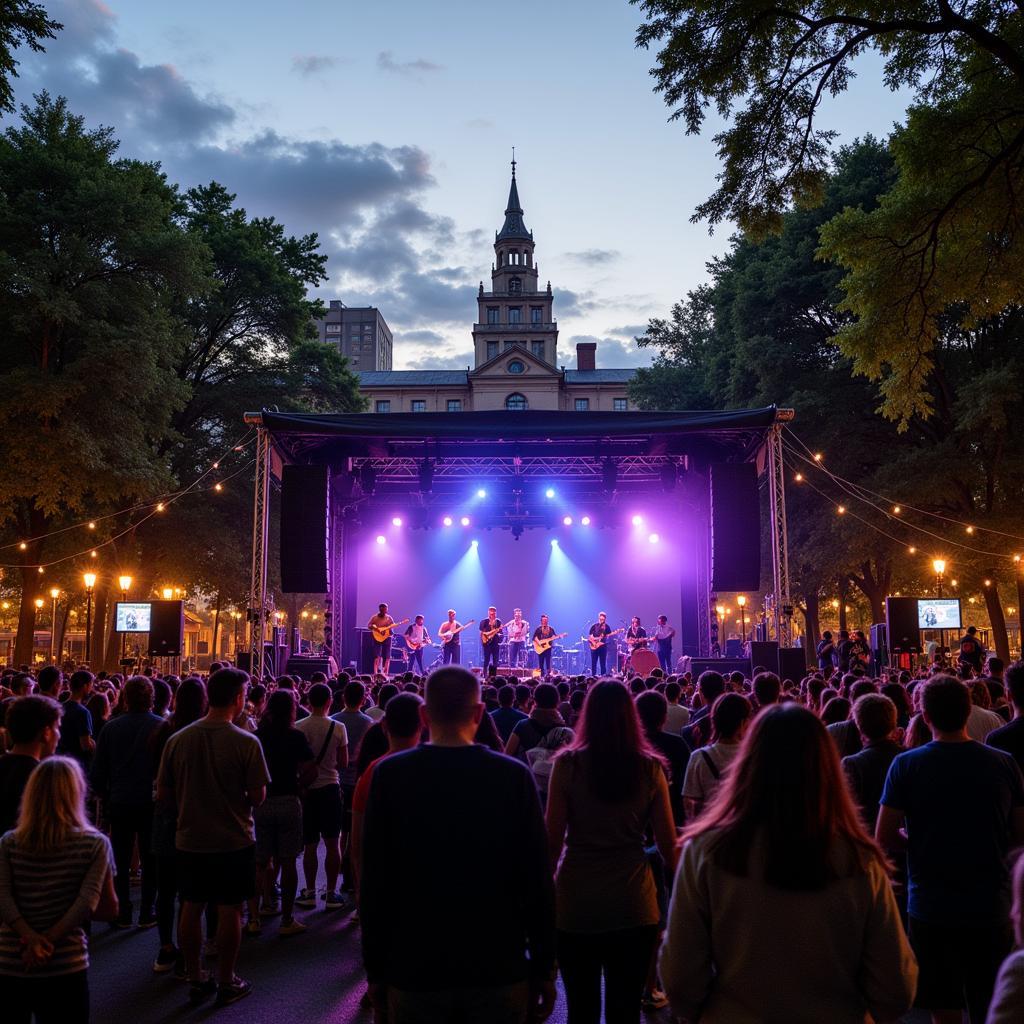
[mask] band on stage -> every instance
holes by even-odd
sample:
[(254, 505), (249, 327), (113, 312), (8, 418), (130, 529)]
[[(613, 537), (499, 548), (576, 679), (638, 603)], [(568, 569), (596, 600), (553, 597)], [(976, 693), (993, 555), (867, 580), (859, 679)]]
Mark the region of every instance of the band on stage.
[[(542, 614), (536, 628), (532, 631), (520, 608), (515, 608), (511, 619), (504, 621), (498, 617), (496, 606), (490, 606), (484, 619), (459, 622), (455, 609), (449, 609), (446, 618), (438, 627), (436, 640), (432, 639), (423, 615), (396, 620), (390, 615), (387, 603), (381, 603), (368, 623), (373, 642), (373, 674), (389, 675), (394, 631), (409, 622), (402, 635), (408, 654), (408, 669), (425, 675), (424, 650), (429, 647), (438, 649), (430, 666), (462, 663), (462, 631), (476, 623), (479, 635), (483, 674), (490, 676), (496, 675), (504, 653), (504, 666), (511, 670), (527, 669), (528, 642), (536, 655), (539, 675), (546, 678), (552, 674), (552, 661), (556, 643), (570, 634), (556, 631), (547, 614)], [(612, 672), (619, 669), (646, 672), (658, 667), (669, 674), (672, 664), (672, 641), (677, 633), (664, 614), (658, 616), (656, 626), (649, 635), (638, 616), (633, 616), (628, 627), (611, 628), (606, 612), (601, 611), (585, 636), (578, 639), (589, 648), (592, 675), (608, 675), (610, 650), (612, 654)], [(624, 634), (625, 651), (621, 666), (616, 636)], [(563, 650), (564, 654), (577, 654), (577, 650)]]

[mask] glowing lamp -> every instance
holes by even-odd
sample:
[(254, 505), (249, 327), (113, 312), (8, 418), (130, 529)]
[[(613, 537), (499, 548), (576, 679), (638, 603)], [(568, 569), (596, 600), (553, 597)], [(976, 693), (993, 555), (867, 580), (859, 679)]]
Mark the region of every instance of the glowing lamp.
[(88, 572), (83, 574), (83, 579), (86, 591), (91, 591), (94, 587), (96, 582), (97, 576), (95, 573)]
[(467, 516), (463, 516), (460, 520), (461, 525), (464, 527), (468, 527), (470, 524), (470, 518)]
[(376, 538), (376, 543), (379, 545), (384, 545), (386, 542), (386, 537), (383, 535), (378, 535)]
[(945, 573), (946, 563), (944, 559), (935, 559), (933, 562), (933, 569), (936, 575), (942, 575)]
[(396, 527), (400, 527), (403, 525), (403, 521), (401, 517), (395, 516), (392, 520), (392, 525)]
[(584, 515), (580, 521), (582, 526), (587, 526), (591, 525), (591, 517)]
[(656, 533), (651, 533), (648, 539), (650, 544), (657, 544), (660, 540), (660, 536)]
[(562, 521), (564, 526), (571, 526), (573, 522), (572, 516), (564, 516)]
[(451, 516), (445, 516), (442, 521), (442, 522), (445, 527), (449, 527), (453, 525), (453, 520)]

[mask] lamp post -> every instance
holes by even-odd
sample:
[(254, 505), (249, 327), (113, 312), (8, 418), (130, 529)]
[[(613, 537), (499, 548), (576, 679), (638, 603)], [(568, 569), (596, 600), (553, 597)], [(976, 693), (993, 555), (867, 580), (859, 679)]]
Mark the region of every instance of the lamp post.
[[(309, 618), (309, 612), (304, 609), (301, 613), (301, 619), (303, 620), (303, 624), (307, 622)], [(310, 633), (310, 640), (312, 638)], [(300, 632), (300, 638), (301, 636), (301, 630)]]
[(233, 620), (233, 647), (236, 658), (237, 658), (238, 643), (238, 624), (242, 614), (236, 610), (232, 610), (230, 614)]
[(747, 601), (746, 595), (739, 595), (737, 598), (737, 603), (740, 609), (741, 623), (741, 643), (746, 643), (745, 626), (745, 608)]
[(84, 581), (87, 599), (86, 620), (85, 649), (85, 661), (87, 665), (90, 663), (91, 651), (91, 627), (92, 599), (93, 591), (97, 577), (95, 573), (88, 572), (83, 574)]
[[(132, 577), (129, 575), (121, 575), (119, 578), (119, 584), (123, 603), (127, 602), (129, 592), (132, 582)], [(126, 658), (127, 650), (127, 633), (122, 631), (122, 636), (121, 655), (122, 661)]]
[[(938, 598), (942, 600), (943, 594), (943, 580), (946, 568), (946, 560), (937, 558), (932, 561), (932, 567), (936, 577), (936, 589)], [(940, 628), (940, 653), (945, 661), (945, 630)]]
[(174, 592), (173, 588), (169, 587), (165, 587), (162, 591), (162, 595), (164, 600), (170, 600), (174, 597)]
[(60, 590), (55, 587), (50, 589), (51, 605), (51, 625), (50, 636), (49, 659), (50, 664), (55, 664), (55, 633), (57, 602), (60, 595)]
[[(40, 597), (35, 599), (34, 603), (36, 610), (36, 618), (38, 619), (39, 614), (44, 606), (44, 599)], [(34, 648), (34, 641), (32, 647)]]

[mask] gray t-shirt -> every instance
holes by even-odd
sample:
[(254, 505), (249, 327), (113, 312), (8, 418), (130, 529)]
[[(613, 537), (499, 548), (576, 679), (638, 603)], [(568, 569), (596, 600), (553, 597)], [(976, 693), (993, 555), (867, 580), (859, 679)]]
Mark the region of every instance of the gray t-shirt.
[(158, 778), (158, 786), (173, 790), (178, 814), (175, 844), (178, 850), (203, 853), (228, 852), (245, 848), (255, 842), (251, 806), (246, 792), (265, 786), (270, 779), (259, 739), (230, 723), (203, 718), (176, 733), (169, 739), (162, 758)]
[[(319, 763), (319, 773), (317, 779), (309, 788), (314, 789), (332, 785), (338, 785), (340, 781), (337, 766), (338, 747), (347, 746), (348, 741), (345, 724), (338, 722), (333, 722), (330, 718), (311, 715), (295, 726), (305, 735), (316, 759), (324, 751)], [(335, 729), (325, 750), (324, 744), (332, 723)]]

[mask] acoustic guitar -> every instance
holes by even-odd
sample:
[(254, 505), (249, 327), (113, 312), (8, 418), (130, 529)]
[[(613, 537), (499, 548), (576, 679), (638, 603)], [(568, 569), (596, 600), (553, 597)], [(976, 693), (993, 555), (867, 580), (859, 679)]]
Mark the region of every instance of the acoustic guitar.
[(390, 638), (393, 630), (397, 627), (409, 622), (410, 620), (408, 617), (404, 619), (385, 626), (372, 626), (370, 627), (374, 640), (379, 643), (383, 643)]
[(494, 637), (508, 628), (508, 623), (503, 623), (503, 624), (490, 630), (481, 630), (481, 642), (485, 644), (490, 642)]
[(563, 633), (559, 634), (555, 634), (547, 638), (536, 638), (532, 641), (535, 652), (539, 655), (549, 650), (553, 644), (555, 640), (565, 637), (569, 633)]
[(406, 644), (409, 649), (414, 651), (429, 646), (433, 646), (434, 642), (430, 639), (426, 639), (422, 641), (416, 641), (406, 636)]
[(619, 633), (624, 632), (624, 627), (611, 631), (603, 637), (590, 635), (586, 637), (581, 638), (581, 640), (586, 640), (589, 644), (592, 651), (596, 651), (605, 645), (607, 639)]
[(476, 620), (469, 620), (469, 621), (441, 635), (444, 645), (450, 644), (454, 638), (456, 636), (464, 629), (473, 624)]

